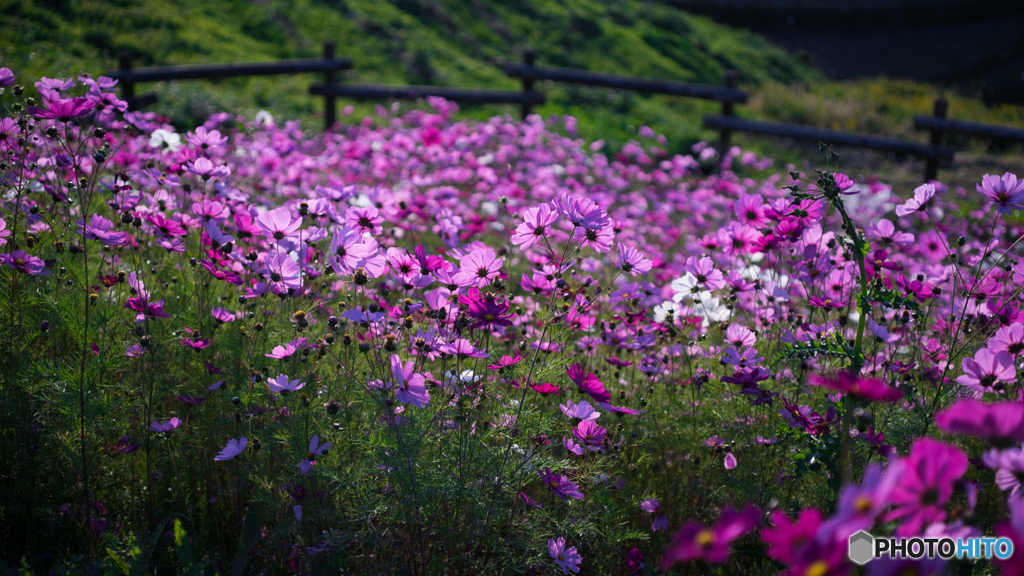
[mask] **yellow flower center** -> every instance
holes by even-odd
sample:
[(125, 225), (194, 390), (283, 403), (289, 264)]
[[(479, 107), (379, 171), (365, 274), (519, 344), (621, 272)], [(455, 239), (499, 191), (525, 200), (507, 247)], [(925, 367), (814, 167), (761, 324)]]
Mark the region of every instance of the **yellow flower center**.
[(805, 572), (805, 576), (825, 576), (828, 572), (829, 565), (826, 561), (822, 560), (818, 560), (810, 565)]
[(702, 547), (706, 547), (711, 545), (715, 541), (714, 534), (711, 530), (704, 529), (698, 533), (695, 540), (698, 546)]
[(558, 555), (558, 560), (563, 561), (565, 560), (563, 553)]
[(855, 509), (860, 513), (866, 513), (871, 509), (872, 503), (871, 499), (866, 496), (861, 496), (856, 499), (855, 504)]

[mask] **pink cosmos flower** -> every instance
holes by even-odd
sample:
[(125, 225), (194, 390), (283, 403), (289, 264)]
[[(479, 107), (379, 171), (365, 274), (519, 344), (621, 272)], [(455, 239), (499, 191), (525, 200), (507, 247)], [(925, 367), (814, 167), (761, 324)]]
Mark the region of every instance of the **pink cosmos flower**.
[(45, 269), (45, 262), (41, 259), (33, 256), (22, 250), (16, 250), (8, 254), (0, 254), (0, 263), (9, 267), (19, 272), (34, 276), (43, 276), (48, 275), (52, 272)]
[(504, 260), (497, 258), (494, 248), (484, 247), (475, 250), (464, 256), (460, 262), (461, 271), (473, 277), (479, 287), (483, 288), (498, 276)]
[(601, 228), (587, 227), (578, 227), (573, 234), (573, 239), (579, 242), (580, 248), (584, 248), (589, 247), (600, 253), (606, 252), (611, 249), (614, 238), (614, 233), (613, 228), (610, 224)]
[(904, 217), (925, 208), (937, 193), (934, 183), (925, 183), (914, 190), (914, 197), (895, 209), (896, 215), (900, 217)]
[(367, 232), (375, 236), (380, 234), (383, 230), (381, 225), (385, 219), (379, 215), (378, 209), (375, 206), (371, 205), (361, 208), (350, 208), (345, 215), (345, 225), (362, 233)]
[(965, 399), (957, 402), (935, 416), (935, 421), (937, 426), (944, 431), (988, 439), (998, 445), (1007, 445), (1024, 442), (1024, 404), (1014, 401), (987, 404), (975, 399)]
[(662, 511), (659, 501), (654, 499), (649, 499), (642, 502), (640, 505), (641, 510), (656, 515), (651, 526), (652, 531), (668, 529), (669, 525), (668, 518)]
[(157, 213), (144, 216), (157, 230), (163, 236), (186, 236), (186, 231), (177, 221), (166, 218), (163, 214)]
[(381, 321), (386, 315), (386, 313), (380, 311), (376, 312), (356, 308), (358, 309), (348, 310), (342, 313), (342, 316), (348, 320), (362, 324), (372, 324)]
[(983, 176), (982, 183), (976, 185), (977, 191), (989, 199), (989, 205), (995, 205), (998, 211), (1004, 214), (1009, 213), (1016, 209), (1024, 208), (1024, 180), (1019, 181), (1014, 174), (1007, 172), (1001, 177), (987, 174)]
[(689, 521), (673, 537), (673, 542), (666, 551), (661, 565), (662, 571), (668, 571), (675, 563), (696, 560), (702, 560), (710, 564), (722, 564), (728, 561), (730, 553), (730, 546), (733, 541), (755, 529), (761, 515), (754, 506), (749, 505), (739, 513), (729, 506), (723, 510), (719, 521), (714, 528), (706, 528), (694, 521)]
[(523, 222), (518, 225), (511, 238), (511, 244), (519, 246), (524, 251), (551, 234), (551, 225), (559, 215), (551, 209), (547, 203), (526, 209), (523, 214)]
[(595, 420), (601, 416), (600, 412), (595, 411), (593, 407), (588, 402), (584, 401), (574, 404), (571, 400), (564, 405), (560, 405), (560, 409), (566, 417), (583, 420)]
[(598, 446), (606, 439), (607, 435), (606, 429), (598, 425), (591, 420), (582, 420), (573, 430), (573, 435), (582, 442), (590, 446)]
[(918, 535), (924, 527), (934, 522), (941, 522), (945, 517), (944, 507), (952, 495), (955, 483), (967, 471), (969, 464), (967, 457), (955, 447), (927, 437), (916, 440), (910, 450), (910, 454), (903, 462), (904, 466), (900, 481), (893, 491), (891, 499), (894, 508), (883, 518), (886, 522), (903, 518), (903, 523), (895, 532), (902, 536)]
[(325, 454), (331, 448), (331, 444), (327, 443), (319, 445), (319, 437), (315, 434), (310, 440), (308, 453), (306, 458), (296, 466), (300, 471), (301, 475), (305, 475), (309, 473), (316, 464), (316, 457)]
[(236, 318), (235, 314), (221, 307), (213, 307), (211, 313), (213, 317), (217, 322), (219, 324), (233, 322)]
[(566, 477), (552, 472), (547, 466), (544, 471), (537, 471), (545, 485), (564, 502), (567, 498), (582, 499), (583, 495), (579, 490), (579, 486), (571, 481)]
[(548, 549), (550, 556), (554, 559), (556, 564), (563, 569), (563, 576), (567, 576), (569, 572), (579, 573), (579, 566), (582, 561), (582, 557), (577, 552), (576, 547), (565, 548), (565, 540), (563, 536), (556, 539), (550, 539), (548, 543)]
[(168, 434), (179, 428), (182, 422), (179, 418), (173, 417), (163, 423), (160, 423), (156, 420), (149, 426), (149, 430), (160, 433), (160, 432)]
[(815, 374), (809, 378), (809, 382), (813, 385), (835, 390), (859, 398), (873, 401), (890, 402), (903, 398), (903, 392), (891, 387), (883, 381), (878, 379), (869, 379), (852, 376), (848, 371), (842, 370), (832, 377), (827, 377)]
[(239, 440), (233, 439), (229, 439), (227, 446), (213, 459), (216, 461), (227, 461), (241, 454), (245, 449), (247, 447), (248, 441), (245, 436), (241, 436)]
[(517, 352), (515, 356), (503, 356), (496, 364), (487, 366), (488, 369), (499, 371), (517, 364), (522, 360), (522, 356)]
[[(6, 238), (11, 235), (11, 230), (6, 228), (6, 222), (0, 217), (0, 245), (3, 245), (7, 243)], [(0, 126), (0, 132), (2, 132), (2, 126)]]
[(734, 205), (734, 211), (737, 217), (743, 222), (751, 226), (757, 227), (761, 227), (769, 222), (763, 207), (764, 197), (758, 194), (741, 194)]
[(200, 126), (193, 132), (187, 132), (185, 140), (190, 145), (205, 150), (209, 148), (219, 148), (223, 146), (227, 143), (228, 139), (221, 134), (218, 130), (208, 130), (205, 126)]
[(425, 384), (425, 377), (421, 374), (414, 372), (415, 362), (411, 360), (403, 364), (397, 354), (391, 356), (391, 365), (392, 373), (395, 379), (396, 397), (400, 402), (414, 405), (419, 408), (423, 408), (430, 402), (430, 396)]
[(1024, 352), (1024, 324), (1015, 323), (1000, 328), (988, 341), (987, 348), (992, 352), (997, 353), (1005, 351), (1015, 356)]
[(618, 243), (620, 265), (622, 270), (634, 276), (645, 275), (651, 270), (653, 264), (652, 260), (645, 258), (637, 249), (624, 245), (626, 244)]
[(256, 218), (256, 224), (267, 238), (272, 238), (278, 241), (293, 237), (302, 224), (301, 218), (297, 218), (293, 219), (291, 210), (285, 207), (280, 207), (273, 210), (259, 213)]
[(122, 232), (112, 232), (113, 224), (111, 221), (99, 215), (92, 215), (88, 224), (84, 224), (80, 219), (77, 223), (80, 228), (80, 233), (83, 233), (87, 240), (99, 240), (107, 245), (114, 245), (123, 243), (126, 235)]
[(563, 437), (563, 447), (569, 452), (578, 456), (581, 456), (585, 454), (588, 448), (576, 443), (572, 438)]
[(1006, 498), (1013, 499), (1020, 496), (1024, 487), (1022, 480), (1024, 476), (1024, 450), (1017, 448), (1001, 450), (991, 450), (983, 455), (983, 463), (990, 468), (996, 469), (995, 480), (998, 487), (1004, 491), (1010, 491)]
[(275, 379), (268, 379), (267, 382), (268, 388), (273, 392), (279, 393), (283, 395), (288, 395), (289, 393), (297, 391), (304, 387), (305, 383), (300, 381), (299, 379), (292, 380), (291, 381), (287, 375), (281, 374)]
[(5, 87), (15, 84), (16, 79), (12, 71), (9, 68), (3, 67), (0, 70), (0, 87)]
[(278, 359), (284, 359), (289, 357), (298, 351), (307, 347), (307, 341), (305, 337), (302, 337), (296, 340), (293, 340), (283, 346), (276, 346), (271, 353), (264, 354), (266, 357)]
[(973, 358), (963, 358), (962, 367), (965, 373), (956, 379), (959, 383), (980, 393), (1002, 391), (1006, 383), (1012, 382), (1016, 377), (1016, 370), (1013, 356), (1008, 352), (1004, 351), (995, 353), (986, 348), (980, 348)]
[(893, 243), (901, 245), (913, 244), (914, 240), (914, 234), (907, 232), (897, 232), (894, 224), (889, 219), (881, 219), (871, 224), (867, 231), (870, 236), (886, 244)]
[(198, 352), (210, 346), (212, 340), (208, 339), (199, 339), (195, 340), (187, 339), (182, 339), (181, 344)]
[(208, 159), (204, 157), (199, 157), (195, 161), (187, 163), (186, 170), (190, 173), (199, 176), (204, 182), (214, 178), (225, 178), (231, 174), (231, 169), (226, 165), (216, 166)]
[(484, 358), (491, 357), (486, 352), (476, 349), (466, 338), (460, 338), (451, 343), (439, 345), (437, 349), (439, 352), (465, 358), (467, 357), (476, 358)]

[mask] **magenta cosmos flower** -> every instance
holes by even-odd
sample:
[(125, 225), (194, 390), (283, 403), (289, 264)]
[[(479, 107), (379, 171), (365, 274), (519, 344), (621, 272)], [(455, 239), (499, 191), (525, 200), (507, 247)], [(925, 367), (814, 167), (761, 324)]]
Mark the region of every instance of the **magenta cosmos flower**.
[(1014, 174), (1007, 172), (1001, 177), (986, 174), (982, 179), (982, 183), (976, 185), (977, 191), (989, 199), (989, 205), (995, 205), (998, 211), (1004, 214), (1012, 212), (1012, 210), (1024, 208), (1024, 180), (1019, 181)]
[(518, 246), (524, 250), (533, 246), (551, 233), (551, 224), (557, 219), (558, 214), (552, 210), (547, 203), (527, 209), (523, 215), (523, 222), (519, 224), (511, 238), (511, 243)]
[(663, 571), (667, 571), (678, 562), (702, 560), (710, 564), (722, 564), (729, 560), (731, 542), (754, 530), (760, 517), (760, 513), (753, 505), (749, 505), (740, 513), (728, 506), (723, 510), (719, 521), (714, 528), (707, 528), (696, 522), (690, 521), (674, 535), (672, 543), (666, 551), (661, 567)]
[(537, 470), (542, 480), (549, 489), (564, 502), (569, 497), (577, 499), (582, 499), (583, 495), (579, 490), (579, 486), (571, 481), (566, 477), (552, 472), (547, 466), (544, 471)]
[(887, 385), (884, 381), (877, 379), (870, 379), (857, 377), (844, 370), (831, 377), (827, 377), (820, 375), (812, 375), (809, 380), (812, 385), (835, 390), (852, 396), (856, 398), (874, 401), (891, 402), (904, 397), (902, 392)]
[(232, 459), (242, 453), (247, 446), (248, 442), (247, 437), (241, 436), (239, 440), (233, 439), (229, 439), (227, 446), (213, 459), (216, 461), (224, 461)]
[(15, 83), (16, 79), (12, 71), (9, 68), (3, 67), (0, 70), (0, 87), (4, 87), (12, 85)]
[(897, 535), (908, 536), (920, 534), (924, 527), (934, 522), (941, 522), (945, 517), (944, 506), (952, 496), (955, 482), (967, 471), (969, 464), (967, 457), (957, 448), (930, 438), (921, 438), (912, 445), (909, 457), (903, 461), (904, 469), (899, 483), (893, 491), (891, 499), (894, 508), (884, 517), (885, 521), (904, 519), (903, 523), (897, 530)]
[(61, 122), (67, 122), (74, 118), (88, 114), (95, 107), (95, 102), (83, 97), (76, 97), (71, 99), (51, 100), (47, 109), (43, 109), (33, 106), (29, 107), (27, 111), (31, 115), (40, 119), (50, 119), (57, 120)]
[(319, 437), (315, 434), (310, 440), (308, 453), (306, 458), (300, 464), (296, 465), (302, 475), (306, 475), (316, 464), (316, 457), (325, 454), (331, 448), (331, 444), (327, 443), (319, 445)]
[(1016, 376), (1016, 370), (1013, 357), (1010, 353), (1005, 351), (994, 353), (986, 348), (980, 348), (973, 358), (963, 358), (962, 367), (965, 373), (956, 379), (959, 383), (980, 393), (1001, 391), (1005, 383), (1012, 382)]
[(580, 392), (585, 393), (589, 395), (598, 402), (608, 402), (611, 398), (611, 394), (605, 390), (603, 383), (599, 380), (595, 374), (585, 372), (581, 364), (575, 363), (566, 368), (569, 377), (577, 386)]
[(575, 573), (579, 573), (579, 566), (582, 561), (582, 557), (577, 552), (576, 547), (565, 548), (565, 540), (563, 536), (556, 539), (550, 539), (548, 543), (548, 548), (550, 556), (554, 559), (557, 565), (563, 569), (563, 576), (566, 576), (571, 571)]
[(936, 415), (935, 420), (937, 426), (944, 431), (983, 438), (991, 441), (995, 444), (1008, 446), (1014, 443), (1024, 442), (1024, 404), (1012, 401), (987, 404), (975, 399), (964, 399), (954, 404)]

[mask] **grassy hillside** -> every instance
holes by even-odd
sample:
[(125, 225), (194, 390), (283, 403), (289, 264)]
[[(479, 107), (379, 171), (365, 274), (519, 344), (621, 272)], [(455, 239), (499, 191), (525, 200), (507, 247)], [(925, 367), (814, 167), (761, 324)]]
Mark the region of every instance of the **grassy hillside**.
[[(336, 40), (339, 55), (352, 55), (355, 67), (346, 77), (355, 82), (405, 83), (516, 89), (518, 82), (505, 76), (498, 66), (506, 59), (519, 59), (523, 46), (535, 46), (541, 64), (715, 84), (727, 68), (739, 70), (741, 85), (755, 94), (749, 106), (738, 107), (739, 115), (922, 139), (910, 126), (912, 114), (929, 111), (939, 89), (908, 82), (828, 82), (804, 61), (752, 33), (727, 27), (660, 3), (635, 1), (533, 0), (511, 3), (488, 0), (106, 0), (0, 0), (5, 25), (0, 30), (0, 63), (27, 77), (70, 75), (84, 70), (95, 74), (114, 67), (116, 52), (130, 49), (138, 66), (262, 60), (318, 56), (324, 39)], [(580, 136), (604, 139), (614, 148), (630, 137), (630, 128), (648, 124), (668, 137), (670, 152), (685, 151), (694, 141), (715, 136), (700, 127), (700, 116), (718, 110), (718, 103), (562, 85), (545, 85), (549, 101), (538, 113), (570, 113), (580, 118)], [(237, 110), (250, 116), (260, 108), (314, 123), (322, 103), (305, 92), (314, 75), (151, 84), (138, 87), (140, 93), (152, 90), (161, 98), (155, 108), (184, 129), (216, 110)], [(986, 108), (971, 98), (956, 98), (951, 105), (951, 117), (1024, 126), (1024, 107)], [(738, 142), (766, 152), (784, 161), (797, 161), (809, 148), (780, 148), (778, 144), (740, 136)], [(469, 107), (463, 113), (471, 117), (515, 111), (513, 107)], [(357, 106), (357, 113), (369, 112), (371, 104)], [(978, 152), (978, 144), (961, 144)]]

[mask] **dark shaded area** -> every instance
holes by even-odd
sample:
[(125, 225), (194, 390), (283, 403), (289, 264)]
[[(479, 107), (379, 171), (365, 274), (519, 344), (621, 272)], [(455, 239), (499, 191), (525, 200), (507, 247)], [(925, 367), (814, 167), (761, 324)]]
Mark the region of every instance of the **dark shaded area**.
[(986, 0), (853, 0), (842, 2), (812, 2), (808, 0), (730, 0), (722, 2), (703, 0), (667, 0), (668, 4), (707, 15), (727, 24), (746, 27), (793, 51), (804, 53), (830, 78), (843, 79), (883, 76), (912, 79), (950, 87), (966, 95), (981, 97), (987, 103), (1024, 103), (1024, 3)]

